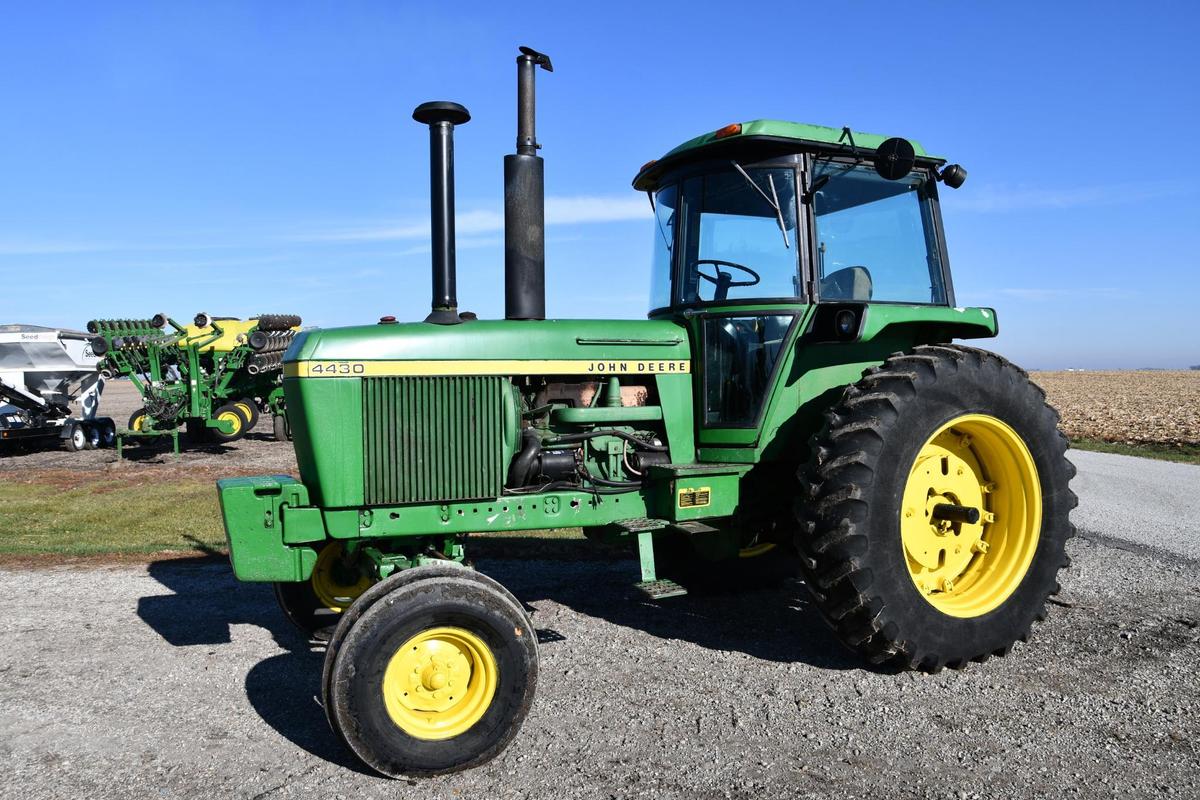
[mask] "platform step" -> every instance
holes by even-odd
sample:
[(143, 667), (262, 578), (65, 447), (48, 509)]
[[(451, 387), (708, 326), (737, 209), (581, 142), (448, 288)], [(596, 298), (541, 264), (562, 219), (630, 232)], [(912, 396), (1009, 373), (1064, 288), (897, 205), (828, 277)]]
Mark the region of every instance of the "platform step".
[(666, 520), (647, 518), (635, 518), (631, 519), (621, 520), (612, 523), (617, 527), (629, 533), (638, 533), (648, 531), (656, 530), (667, 527), (670, 523)]
[(659, 600), (671, 597), (687, 595), (687, 589), (671, 580), (667, 579), (659, 579), (652, 581), (644, 581), (635, 584), (635, 588), (652, 600)]
[(689, 535), (705, 534), (718, 532), (718, 529), (699, 521), (676, 522), (672, 527)]

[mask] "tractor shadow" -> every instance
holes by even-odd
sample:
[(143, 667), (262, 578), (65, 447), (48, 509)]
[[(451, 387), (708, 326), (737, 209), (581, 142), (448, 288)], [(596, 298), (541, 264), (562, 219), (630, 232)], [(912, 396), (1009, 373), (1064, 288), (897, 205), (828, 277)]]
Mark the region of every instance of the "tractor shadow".
[[(338, 741), (328, 725), (321, 703), (321, 679), (324, 656), (324, 644), (310, 641), (284, 618), (276, 603), (271, 585), (239, 583), (234, 577), (226, 557), (219, 554), (153, 561), (147, 566), (150, 576), (173, 594), (157, 594), (139, 597), (136, 615), (167, 642), (176, 647), (211, 647), (232, 644), (231, 625), (254, 625), (269, 632), (273, 640), (283, 651), (253, 664), (244, 680), (247, 701), (266, 724), (297, 746), (326, 761), (366, 774), (362, 766)], [(231, 651), (229, 670), (237, 670), (240, 659), (237, 651)]]
[[(503, 556), (480, 553), (477, 568), (501, 582), (531, 609), (539, 640), (543, 647), (556, 647), (571, 636), (538, 625), (537, 604), (543, 600), (559, 604), (578, 613), (666, 640), (688, 641), (712, 650), (741, 652), (754, 657), (780, 663), (802, 663), (829, 670), (870, 669), (835, 640), (805, 596), (806, 588), (796, 579), (775, 586), (714, 594), (697, 594), (656, 602), (640, 599), (631, 584), (638, 579), (636, 562), (584, 542), (558, 543), (551, 549), (533, 540), (527, 553), (504, 548)], [(269, 585), (240, 583), (235, 579), (224, 554), (214, 553), (150, 562), (148, 575), (172, 593), (147, 595), (138, 599), (137, 616), (174, 647), (210, 647), (233, 644), (231, 625), (253, 625), (267, 631), (282, 651), (253, 664), (245, 678), (246, 699), (265, 723), (296, 746), (331, 763), (369, 775), (333, 735), (321, 705), (321, 679), (325, 649), (322, 643), (310, 641), (283, 618)], [(238, 650), (230, 650), (230, 670), (237, 670)]]
[[(555, 542), (549, 561), (541, 543), (525, 540), (531, 546), (527, 558), (491, 558), (477, 552), (476, 568), (501, 582), (533, 611), (532, 620), (538, 628), (536, 603), (544, 599), (568, 607), (577, 613), (647, 633), (663, 640), (682, 640), (717, 651), (734, 651), (777, 663), (803, 663), (820, 669), (890, 671), (872, 667), (842, 646), (821, 618), (800, 578), (790, 578), (759, 586), (736, 585), (702, 591), (692, 590), (688, 595), (651, 602), (632, 586), (639, 578), (637, 561), (622, 555), (596, 553), (596, 546), (588, 542)], [(572, 545), (579, 550), (573, 557), (568, 553)], [(506, 545), (505, 556), (513, 555)]]

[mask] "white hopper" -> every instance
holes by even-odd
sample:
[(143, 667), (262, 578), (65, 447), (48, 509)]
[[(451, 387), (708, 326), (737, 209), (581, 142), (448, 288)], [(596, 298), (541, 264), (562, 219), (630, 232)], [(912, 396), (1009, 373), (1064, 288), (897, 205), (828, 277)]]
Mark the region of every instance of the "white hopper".
[(83, 399), (85, 418), (89, 418), (94, 409), (96, 392), (88, 391), (96, 385), (99, 375), (97, 368), (100, 359), (92, 352), (89, 335), (83, 332), (30, 325), (0, 325), (0, 379), (10, 387), (52, 406), (64, 408), (82, 393), (88, 395)]

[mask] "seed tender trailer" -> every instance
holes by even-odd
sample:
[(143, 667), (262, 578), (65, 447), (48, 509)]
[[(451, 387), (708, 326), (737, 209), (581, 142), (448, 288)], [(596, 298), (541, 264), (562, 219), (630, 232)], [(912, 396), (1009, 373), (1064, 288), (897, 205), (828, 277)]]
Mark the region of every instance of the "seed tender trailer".
[[(99, 370), (99, 357), (93, 352), (88, 335), (82, 332), (31, 325), (0, 325), (0, 454), (12, 446), (61, 440), (73, 451), (110, 446), (115, 442), (116, 426), (112, 420), (97, 414), (105, 380)], [(70, 406), (79, 403), (80, 413), (75, 415)]]
[(640, 169), (632, 184), (653, 203), (651, 308), (645, 320), (545, 320), (542, 164), (534, 131), (534, 73), (552, 67), (546, 56), (524, 48), (518, 59), (518, 152), (504, 157), (506, 319), (485, 321), (458, 310), (455, 287), (452, 134), (470, 115), (454, 102), (424, 103), (413, 118), (429, 126), (432, 182), (433, 310), (425, 320), (298, 333), (283, 359), (283, 382), (300, 475), (223, 479), (218, 485), (234, 570), (241, 580), (272, 582), (287, 616), (310, 633), (331, 625), (322, 686), (326, 713), (335, 732), (362, 761), (386, 776), (432, 774), (479, 765), (507, 746), (530, 707), (539, 670), (534, 629), (522, 604), (497, 583), (465, 565), (467, 535), (579, 526), (589, 538), (636, 546), (643, 592), (655, 598), (684, 593), (697, 575), (719, 582), (795, 560), (823, 616), (844, 643), (870, 661), (929, 671), (1004, 654), (1042, 617), (1066, 558), (1072, 477), (1056, 415), (1024, 372), (995, 354), (950, 342), (996, 335), (994, 311), (956, 306), (939, 209), (939, 186), (959, 187), (967, 173), (906, 140), (768, 119), (732, 124), (690, 140)]
[(281, 377), (283, 355), (302, 321), (295, 315), (264, 315), (243, 321), (233, 318), (215, 318), (201, 312), (186, 327), (160, 313), (149, 319), (92, 320), (88, 325), (94, 351), (104, 357), (104, 370), (127, 377), (143, 398), (144, 406), (134, 411), (122, 436), (172, 436), (178, 445), (178, 429), (185, 424), (192, 441), (212, 440), (224, 443), (238, 440), (256, 425), (261, 411), (272, 413), (275, 437), (286, 441), (287, 433)]

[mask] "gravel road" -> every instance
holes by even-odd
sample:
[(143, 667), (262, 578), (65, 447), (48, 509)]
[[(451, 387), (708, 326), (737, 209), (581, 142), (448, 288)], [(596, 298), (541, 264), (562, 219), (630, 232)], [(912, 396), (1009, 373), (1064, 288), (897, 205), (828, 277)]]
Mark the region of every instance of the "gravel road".
[(1070, 545), (1075, 562), (1048, 620), (1008, 658), (936, 675), (876, 673), (845, 653), (817, 619), (798, 583), (727, 597), (685, 597), (656, 606), (630, 598), (636, 567), (628, 560), (491, 560), (478, 564), (530, 604), (543, 645), (539, 696), (522, 732), (503, 755), (485, 767), (408, 786), (362, 773), (332, 738), (317, 700), (322, 655), (283, 623), (267, 587), (237, 584), (219, 559), (165, 560), (142, 567), (0, 571), (0, 578), (22, 598), (0, 631), (0, 751), (6, 765), (5, 797), (328, 797), (871, 797), (1200, 796), (1200, 562), (1168, 549), (1171, 529), (1195, 531), (1194, 506), (1138, 525), (1103, 504), (1139, 500), (1135, 482), (1161, 465), (1136, 459), (1122, 479), (1111, 458), (1077, 453), (1082, 536)]
[(1082, 499), (1072, 518), (1079, 528), (1120, 541), (1133, 542), (1200, 561), (1200, 465), (1181, 464), (1120, 455), (1073, 450), (1069, 455), (1079, 471), (1071, 486)]

